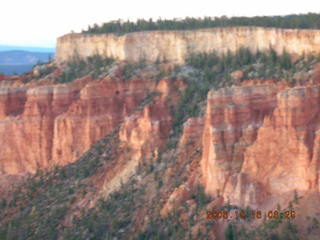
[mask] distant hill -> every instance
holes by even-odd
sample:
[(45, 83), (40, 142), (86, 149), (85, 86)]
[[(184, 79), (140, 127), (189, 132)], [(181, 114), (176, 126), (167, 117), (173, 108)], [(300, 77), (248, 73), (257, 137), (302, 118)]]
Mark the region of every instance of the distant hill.
[(39, 62), (39, 61), (43, 62), (47, 62), (49, 59), (53, 57), (53, 53), (47, 52), (48, 53), (40, 52), (32, 52), (16, 50), (12, 50), (14, 51), (6, 51), (0, 52), (0, 65), (18, 65), (35, 64)]
[(17, 50), (33, 52), (38, 52), (53, 53), (55, 52), (55, 48), (49, 48), (37, 47), (21, 46), (16, 46), (4, 45), (0, 45), (0, 51), (8, 51)]
[(2, 73), (6, 75), (18, 74), (22, 74), (29, 71), (33, 68), (34, 64), (30, 65), (0, 65), (0, 73)]
[(6, 74), (10, 75), (11, 74), (21, 74), (27, 71), (31, 70), (34, 65), (40, 62), (47, 62), (54, 57), (54, 53), (52, 52), (33, 52), (17, 50), (13, 50), (11, 51), (0, 51), (0, 72)]

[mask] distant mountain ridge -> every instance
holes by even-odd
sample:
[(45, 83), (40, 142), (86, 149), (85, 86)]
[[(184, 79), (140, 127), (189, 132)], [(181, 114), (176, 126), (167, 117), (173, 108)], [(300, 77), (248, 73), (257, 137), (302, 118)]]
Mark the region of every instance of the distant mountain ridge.
[(0, 52), (0, 65), (20, 65), (35, 64), (39, 62), (39, 61), (43, 62), (47, 62), (48, 60), (52, 59), (54, 54), (49, 52), (32, 52), (17, 50), (14, 50), (10, 51), (6, 51)]
[(30, 65), (0, 65), (0, 74), (11, 75), (22, 74), (29, 71), (33, 68), (34, 65), (32, 64), (28, 64)]
[(12, 50), (8, 51), (0, 51), (0, 72), (8, 75), (13, 74), (21, 74), (30, 70), (31, 70), (34, 65), (40, 62), (47, 62), (54, 58), (54, 53), (52, 52), (34, 52), (19, 50)]
[(55, 48), (49, 48), (39, 47), (23, 46), (18, 46), (4, 45), (0, 45), (0, 51), (8, 51), (17, 50), (33, 52), (48, 52), (52, 53), (55, 52)]

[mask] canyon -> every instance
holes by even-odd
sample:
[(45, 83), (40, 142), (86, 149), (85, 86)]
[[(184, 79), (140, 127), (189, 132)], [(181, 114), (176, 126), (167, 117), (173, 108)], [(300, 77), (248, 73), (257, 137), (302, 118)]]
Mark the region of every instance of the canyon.
[[(233, 204), (242, 205), (259, 206), (267, 196), (281, 195), (289, 191), (319, 191), (318, 134), (320, 120), (318, 116), (320, 92), (319, 86), (315, 85), (290, 87), (286, 84), (268, 83), (270, 84), (254, 84), (213, 90), (208, 93), (205, 112), (203, 118), (196, 120), (190, 119), (184, 124), (196, 127), (181, 136), (182, 145), (190, 144), (188, 139), (195, 135), (201, 143), (201, 171), (206, 193), (213, 196), (220, 194)], [(2, 175), (22, 175), (58, 165), (65, 165), (75, 161), (98, 140), (109, 133), (122, 121), (122, 127), (119, 133), (120, 141), (131, 149), (130, 158), (139, 162), (158, 155), (157, 151), (163, 147), (171, 129), (172, 119), (164, 100), (152, 106), (143, 108), (142, 113), (133, 113), (147, 94), (156, 91), (164, 99), (171, 97), (171, 101), (177, 102), (178, 98), (170, 89), (175, 86), (169, 81), (160, 81), (158, 85), (151, 79), (131, 79), (125, 82), (118, 78), (108, 78), (93, 81), (89, 76), (68, 84), (33, 86), (13, 86), (1, 87), (1, 121), (0, 136), (1, 146), (0, 163)]]
[[(297, 60), (295, 68), (285, 69), (286, 73), (295, 71), (302, 64), (306, 70), (298, 70), (298, 80), (273, 78), (245, 78), (249, 63), (234, 71), (226, 70), (226, 75), (217, 74), (217, 82), (205, 82), (203, 71), (185, 63), (188, 54), (216, 51), (221, 54), (245, 48), (253, 52), (266, 51), (271, 47), (280, 55), (285, 49), (295, 59), (302, 54), (320, 54), (320, 30), (297, 30), (251, 27), (234, 27), (189, 31), (156, 31), (132, 33), (119, 36), (112, 34), (69, 34), (58, 38), (56, 61), (42, 67), (54, 70), (43, 75), (39, 69), (21, 76), (0, 76), (0, 197), (10, 200), (14, 199), (12, 192), (2, 194), (8, 185), (14, 186), (17, 178), (34, 176), (36, 188), (21, 184), (23, 191), (34, 191), (17, 200), (5, 214), (4, 222), (18, 212), (15, 207), (28, 206), (31, 217), (35, 216), (37, 195), (54, 206), (58, 200), (63, 202), (64, 215), (55, 226), (73, 227), (80, 222), (82, 214), (98, 213), (93, 218), (95, 222), (99, 215), (100, 204), (118, 217), (104, 201), (112, 199), (120, 206), (128, 204), (131, 210), (124, 213), (119, 210), (119, 218), (129, 215), (131, 220), (113, 223), (116, 233), (130, 225), (127, 237), (134, 231), (145, 231), (157, 221), (165, 221), (180, 212), (179, 220), (186, 229), (190, 229), (190, 239), (197, 239), (198, 231), (206, 231), (208, 224), (204, 216), (206, 210), (230, 207), (236, 209), (248, 207), (267, 211), (278, 207), (285, 208), (292, 203), (292, 199), (301, 197), (305, 205), (296, 207), (300, 232), (306, 233), (308, 226), (303, 222), (306, 217), (318, 217), (320, 210), (316, 203), (320, 198), (320, 154), (320, 66), (315, 58), (310, 60), (312, 67), (308, 68)], [(68, 82), (59, 82), (59, 78), (68, 67), (67, 63), (75, 57), (85, 58), (96, 54), (117, 59), (110, 66), (100, 67), (98, 76), (94, 77), (92, 72)], [(223, 239), (221, 229), (225, 229), (228, 223), (220, 221), (208, 230), (210, 239)], [(66, 192), (61, 199), (55, 198), (59, 191), (55, 191), (55, 186), (62, 186)], [(135, 64), (143, 58), (148, 61), (167, 60), (160, 63)], [(227, 86), (221, 87), (225, 79), (231, 79)], [(258, 65), (263, 63), (251, 63), (253, 70)], [(130, 74), (126, 74), (126, 67), (132, 68)], [(198, 111), (191, 108), (193, 103), (197, 106)]]

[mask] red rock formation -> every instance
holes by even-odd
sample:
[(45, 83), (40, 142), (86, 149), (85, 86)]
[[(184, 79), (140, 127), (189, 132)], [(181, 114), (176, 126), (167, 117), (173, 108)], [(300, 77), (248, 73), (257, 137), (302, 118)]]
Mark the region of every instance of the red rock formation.
[(229, 88), (209, 92), (203, 137), (202, 171), (207, 193), (215, 196), (219, 194), (234, 204), (257, 206), (271, 196), (275, 197), (295, 190), (302, 191), (318, 191), (319, 159), (318, 149), (319, 143), (319, 128), (320, 120), (319, 115), (320, 89), (319, 85), (279, 89), (274, 85), (260, 85), (256, 86), (249, 86)]
[(132, 79), (125, 81), (114, 78), (107, 78), (99, 81), (86, 78), (69, 84), (55, 85), (15, 87), (11, 86), (6, 88), (2, 87), (0, 94), (0, 167), (2, 174), (21, 174), (27, 172), (33, 172), (40, 168), (45, 168), (57, 164), (62, 165), (74, 161), (94, 143), (109, 132), (136, 108), (149, 91), (155, 88), (155, 81), (144, 79)]
[[(137, 169), (148, 162), (156, 160), (159, 152), (164, 149), (166, 141), (170, 133), (172, 122), (172, 117), (169, 110), (170, 99), (174, 99), (178, 97), (179, 86), (182, 86), (181, 82), (177, 80), (174, 84), (168, 79), (160, 81), (153, 90), (155, 91), (146, 98), (145, 106), (139, 106), (134, 112), (123, 119), (117, 136), (119, 141), (115, 155), (102, 167), (98, 173), (93, 176), (90, 180), (95, 187), (99, 189), (99, 193), (89, 194), (74, 205), (74, 212), (77, 212), (77, 207), (82, 207), (86, 206), (93, 207), (96, 201), (101, 197), (106, 198), (110, 193), (119, 189), (122, 183), (127, 182), (129, 178), (135, 174)], [(69, 222), (71, 218), (67, 219)]]
[(162, 217), (167, 217), (175, 208), (179, 208), (186, 202), (195, 201), (193, 200), (186, 201), (192, 197), (191, 194), (195, 192), (197, 187), (200, 183), (199, 174), (200, 170), (201, 148), (201, 137), (203, 130), (204, 123), (202, 118), (198, 117), (199, 118), (190, 118), (185, 122), (182, 135), (180, 139), (178, 147), (177, 160), (175, 166), (167, 171), (168, 175), (173, 174), (176, 172), (181, 171), (182, 165), (187, 165), (183, 176), (179, 177), (188, 179), (176, 188), (174, 190), (169, 196), (160, 213)]
[[(150, 104), (143, 108), (143, 110), (126, 118), (120, 130), (120, 140), (128, 145), (129, 148), (133, 150), (133, 158), (140, 159), (146, 159), (150, 157), (156, 157), (158, 154), (158, 149), (164, 148), (164, 144), (169, 134), (171, 128), (172, 120), (166, 100), (169, 94), (174, 94), (169, 80), (162, 80), (155, 90), (158, 91), (154, 94), (160, 94), (161, 97), (157, 96), (155, 98), (156, 103)], [(149, 94), (150, 99), (153, 98)]]
[[(255, 206), (261, 204), (270, 196), (279, 196), (295, 190), (319, 192), (319, 165), (320, 127), (319, 109), (320, 85), (312, 85), (291, 88), (286, 84), (277, 84), (271, 80), (260, 86), (254, 80), (244, 86), (227, 88), (209, 92), (206, 112), (204, 118), (192, 118), (185, 123), (183, 134), (178, 145), (177, 164), (168, 169), (167, 174), (174, 173), (187, 162), (186, 182), (168, 195), (168, 199), (174, 199), (178, 203), (187, 200), (199, 182), (200, 171), (207, 193), (213, 196), (220, 195), (234, 204)], [(159, 151), (163, 149), (171, 130), (172, 119), (169, 106), (171, 102), (177, 102), (177, 88), (184, 88), (183, 82), (177, 81), (163, 80), (158, 83), (153, 80), (133, 78), (125, 81), (119, 78), (108, 78), (96, 80), (87, 77), (68, 84), (47, 85), (25, 84), (15, 85), (13, 78), (2, 80), (0, 95), (0, 169), (2, 176), (6, 174), (22, 174), (57, 165), (63, 165), (74, 161), (94, 143), (123, 121), (119, 133), (121, 149), (127, 151), (120, 154), (116, 164), (102, 173), (101, 190), (106, 195), (118, 187), (122, 181), (132, 175), (139, 162), (157, 157)], [(154, 101), (138, 109), (139, 104), (150, 92), (159, 92)], [(165, 204), (163, 212), (164, 217), (174, 207), (171, 200)], [(201, 157), (201, 170), (198, 169)], [(315, 76), (314, 84), (318, 81)]]
[[(133, 114), (125, 118), (119, 132), (120, 146), (124, 151), (119, 155), (115, 164), (112, 169), (107, 169), (103, 174), (105, 175), (105, 179), (103, 183), (103, 195), (105, 196), (119, 187), (122, 182), (126, 182), (128, 178), (134, 174), (138, 165), (146, 161), (151, 161), (157, 158), (159, 151), (163, 150), (167, 139), (170, 133), (172, 122), (172, 117), (169, 110), (168, 99), (175, 98), (178, 89), (173, 86), (179, 85), (179, 81), (174, 85), (168, 80), (161, 80), (155, 89), (158, 94), (151, 99), (152, 102), (148, 103), (140, 110), (139, 109)], [(117, 174), (108, 173), (110, 171), (114, 172), (116, 168)], [(112, 177), (109, 175), (115, 175)]]

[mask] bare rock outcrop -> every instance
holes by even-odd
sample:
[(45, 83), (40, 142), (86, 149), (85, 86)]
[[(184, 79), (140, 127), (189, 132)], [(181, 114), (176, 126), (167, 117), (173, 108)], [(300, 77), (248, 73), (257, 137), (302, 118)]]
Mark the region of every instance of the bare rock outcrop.
[(0, 167), (2, 174), (22, 174), (28, 172), (34, 172), (39, 168), (45, 168), (55, 165), (63, 165), (74, 161), (94, 143), (107, 134), (126, 117), (130, 115), (149, 91), (155, 88), (155, 81), (144, 79), (132, 79), (125, 81), (115, 78), (107, 78), (98, 81), (88, 78), (68, 84), (1, 88), (0, 97)]
[(295, 190), (300, 192), (313, 191), (319, 192), (319, 126), (320, 122), (319, 113), (320, 88), (318, 85), (289, 88), (280, 88), (275, 85), (263, 85), (236, 87), (212, 91), (208, 94), (208, 100), (203, 137), (203, 153), (201, 163), (203, 176), (207, 193), (215, 196), (220, 195), (234, 204), (256, 206), (260, 204), (271, 196), (275, 197)]
[(149, 61), (166, 60), (173, 63), (183, 64), (188, 54), (193, 53), (218, 51), (216, 53), (236, 52), (240, 47), (247, 48), (254, 52), (258, 50), (265, 51), (272, 47), (276, 52), (280, 54), (285, 50), (292, 55), (296, 55), (320, 53), (320, 30), (285, 29), (254, 27), (228, 27), (226, 28), (219, 28), (184, 31), (151, 31), (131, 33), (119, 36), (112, 34), (79, 34), (81, 33), (68, 34), (58, 38), (57, 47), (56, 59), (60, 62), (71, 60), (76, 55), (83, 58), (97, 54), (108, 57), (113, 57), (120, 60), (133, 61), (137, 61), (144, 59)]

